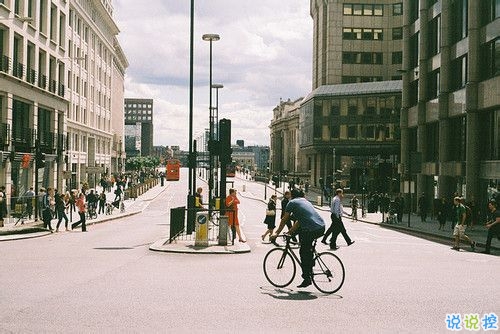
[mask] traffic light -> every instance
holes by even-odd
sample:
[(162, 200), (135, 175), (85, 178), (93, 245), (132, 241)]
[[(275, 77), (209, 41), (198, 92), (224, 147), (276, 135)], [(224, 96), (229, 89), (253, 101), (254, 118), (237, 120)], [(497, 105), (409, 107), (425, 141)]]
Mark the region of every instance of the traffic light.
[(219, 157), (220, 161), (227, 164), (232, 161), (231, 153), (232, 155), (231, 140), (231, 120), (227, 119), (221, 119), (219, 122)]
[(45, 154), (38, 150), (37, 149), (36, 156), (36, 164), (37, 168), (41, 168), (45, 167)]

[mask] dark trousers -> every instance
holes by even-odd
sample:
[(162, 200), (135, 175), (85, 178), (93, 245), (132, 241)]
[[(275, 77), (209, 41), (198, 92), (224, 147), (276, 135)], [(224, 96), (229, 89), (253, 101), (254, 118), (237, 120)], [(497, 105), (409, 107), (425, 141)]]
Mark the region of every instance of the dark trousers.
[(105, 211), (105, 202), (103, 201), (99, 201), (99, 207), (98, 214), (101, 214), (101, 210), (104, 215)]
[(487, 239), (486, 241), (485, 250), (486, 252), (490, 252), (491, 244), (493, 236), (498, 236), (496, 237), (500, 239), (500, 225), (498, 224), (496, 224), (488, 229)]
[(50, 211), (51, 210), (47, 208), (42, 211), (42, 219), (44, 223), (44, 228), (46, 228), (50, 230), (52, 230), (51, 221), (53, 217), (52, 212)]
[(326, 232), (323, 238), (325, 242), (327, 238), (331, 232), (332, 236), (330, 240), (330, 247), (336, 247), (336, 241), (339, 234), (341, 233), (345, 240), (348, 245), (352, 242), (346, 231), (346, 230), (341, 218), (337, 218), (334, 214), (331, 214), (332, 223), (328, 230)]
[(65, 212), (65, 210), (58, 210), (58, 221), (56, 227), (58, 229), (62, 220), (64, 219), (65, 221), (65, 228), (68, 228), (68, 218)]
[(82, 231), (84, 232), (86, 231), (86, 227), (85, 212), (79, 212), (80, 220), (77, 222), (72, 224), (72, 229), (73, 229), (81, 224), (82, 226)]
[(313, 259), (313, 249), (312, 245), (314, 240), (320, 237), (324, 234), (325, 228), (322, 228), (315, 231), (302, 231), (304, 230), (299, 231), (300, 245), (300, 254), (302, 273), (302, 279), (311, 279), (312, 275)]

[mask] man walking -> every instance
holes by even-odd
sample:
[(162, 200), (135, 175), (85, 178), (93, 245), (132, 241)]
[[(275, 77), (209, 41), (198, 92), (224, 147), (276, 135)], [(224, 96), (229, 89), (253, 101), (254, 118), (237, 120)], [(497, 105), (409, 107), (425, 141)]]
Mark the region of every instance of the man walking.
[(486, 243), (485, 249), (482, 253), (486, 254), (490, 254), (491, 241), (495, 234), (500, 240), (500, 211), (497, 210), (497, 203), (491, 199), (488, 204), (488, 208), (490, 211), (488, 222), (485, 225), (488, 230), (487, 238)]
[(26, 209), (28, 216), (28, 217), (30, 220), (33, 214), (33, 200), (35, 196), (35, 193), (32, 186), (31, 188), (30, 186), (29, 190), (27, 190), (24, 196), (24, 197), (26, 201)]
[(332, 224), (326, 232), (322, 239), (322, 243), (327, 244), (327, 239), (330, 233), (332, 234), (330, 241), (330, 249), (334, 250), (338, 249), (336, 242), (338, 236), (341, 232), (348, 246), (354, 243), (350, 238), (346, 231), (345, 227), (342, 221), (342, 214), (348, 214), (343, 209), (341, 201), (343, 197), (343, 189), (336, 189), (336, 196), (332, 200), (330, 208), (331, 214)]
[(314, 240), (322, 236), (325, 230), (325, 223), (321, 217), (310, 202), (304, 198), (304, 193), (296, 188), (291, 191), (291, 199), (288, 203), (285, 209), (285, 213), (281, 219), (279, 227), (269, 239), (273, 242), (283, 229), (289, 219), (291, 214), (297, 219), (288, 233), (292, 235), (298, 231), (300, 242), (300, 254), (303, 282), (297, 286), (301, 288), (311, 285), (312, 281), (313, 255), (313, 250), (312, 245)]
[(466, 210), (465, 206), (461, 202), (461, 197), (455, 197), (454, 200), (455, 220), (457, 223), (454, 228), (453, 232), (454, 240), (454, 246), (451, 248), (455, 250), (460, 250), (460, 240), (463, 239), (467, 240), (470, 243), (472, 251), (474, 251), (476, 243), (469, 238), (465, 233), (466, 225)]

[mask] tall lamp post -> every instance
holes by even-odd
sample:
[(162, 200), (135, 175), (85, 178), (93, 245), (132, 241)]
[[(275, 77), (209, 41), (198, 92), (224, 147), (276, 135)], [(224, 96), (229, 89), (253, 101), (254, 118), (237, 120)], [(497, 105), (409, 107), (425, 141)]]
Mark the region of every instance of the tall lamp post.
[(190, 70), (189, 93), (189, 141), (188, 145), (189, 149), (188, 160), (188, 189), (189, 191), (187, 199), (187, 223), (188, 221), (187, 232), (189, 235), (194, 229), (194, 212), (191, 210), (194, 206), (194, 199), (196, 183), (196, 178), (194, 169), (195, 165), (193, 154), (193, 90), (194, 82), (193, 78), (194, 68), (193, 64), (194, 62), (194, 0), (191, 0), (190, 5)]
[[(212, 84), (211, 87), (216, 90), (215, 108), (214, 111), (214, 137), (216, 140), (219, 139), (218, 119), (219, 109), (218, 111), (219, 105), (219, 93), (218, 91), (224, 87), (222, 84)], [(218, 185), (219, 177), (218, 179), (219, 171), (218, 173), (219, 165), (217, 158), (215, 161), (215, 166), (216, 176), (214, 181), (215, 187), (215, 196), (219, 198), (219, 191), (218, 193), (219, 187), (216, 185)]]
[(204, 41), (208, 41), (210, 46), (209, 53), (209, 183), (209, 192), (208, 197), (209, 209), (212, 204), (214, 184), (214, 171), (213, 173), (214, 163), (213, 150), (211, 150), (214, 144), (213, 139), (214, 141), (213, 131), (214, 133), (214, 121), (212, 103), (212, 43), (219, 40), (220, 36), (217, 34), (205, 34), (201, 36)]

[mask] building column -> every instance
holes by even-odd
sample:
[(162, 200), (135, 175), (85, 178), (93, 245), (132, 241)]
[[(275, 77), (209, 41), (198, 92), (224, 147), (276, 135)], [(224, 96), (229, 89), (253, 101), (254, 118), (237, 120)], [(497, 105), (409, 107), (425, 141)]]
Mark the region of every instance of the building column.
[(467, 127), (466, 138), (466, 191), (465, 196), (469, 201), (474, 195), (477, 199), (480, 192), (479, 172), (480, 170), (480, 141), (479, 136), (481, 135), (479, 123), (478, 106), (478, 83), (480, 80), (480, 73), (479, 64), (481, 56), (479, 52), (480, 46), (480, 9), (478, 1), (469, 1), (468, 4), (468, 40), (469, 44), (468, 61), (468, 82), (466, 88), (466, 108), (467, 114), (466, 123)]

